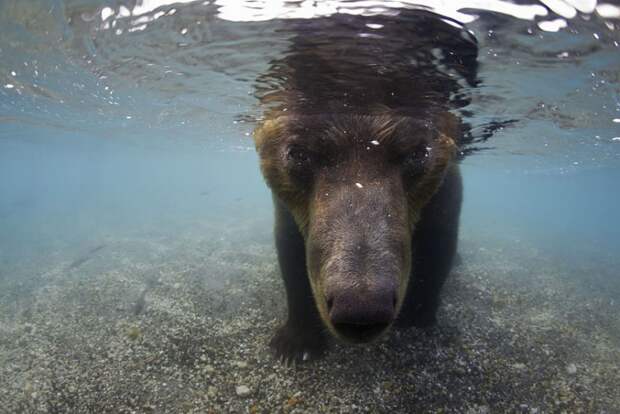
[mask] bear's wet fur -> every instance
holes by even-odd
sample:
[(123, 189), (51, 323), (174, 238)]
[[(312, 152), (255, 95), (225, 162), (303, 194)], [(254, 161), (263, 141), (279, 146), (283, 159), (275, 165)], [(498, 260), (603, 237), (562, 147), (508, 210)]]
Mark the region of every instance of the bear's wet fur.
[[(457, 155), (463, 128), (459, 118), (451, 112), (468, 104), (462, 84), (475, 85), (477, 44), (457, 25), (429, 12), (406, 11), (397, 16), (341, 16), (290, 22), (291, 28), (298, 34), (285, 57), (273, 63), (270, 71), (259, 80), (259, 97), (266, 108), (265, 117), (254, 133), (263, 175), (273, 194), (275, 210), (275, 235), (278, 258), (287, 297), (288, 319), (270, 341), (276, 356), (289, 361), (302, 361), (324, 352), (328, 332), (349, 343), (371, 342), (392, 325), (426, 327), (435, 323), (441, 287), (449, 274), (456, 251), (462, 191)], [(370, 27), (385, 29), (367, 34)]]

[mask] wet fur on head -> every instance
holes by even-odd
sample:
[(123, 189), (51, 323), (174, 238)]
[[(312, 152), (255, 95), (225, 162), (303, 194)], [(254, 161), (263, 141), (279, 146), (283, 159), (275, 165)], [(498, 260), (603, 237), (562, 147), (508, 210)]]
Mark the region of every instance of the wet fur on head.
[[(375, 109), (372, 113), (357, 115), (286, 115), (278, 110), (270, 112), (269, 117), (254, 130), (254, 140), (260, 159), (261, 170), (267, 183), (277, 196), (290, 208), (301, 231), (305, 236), (309, 220), (308, 199), (312, 188), (301, 188), (291, 177), (287, 168), (287, 153), (292, 143), (308, 146), (311, 137), (322, 134), (323, 136), (313, 140), (312, 145), (329, 145), (331, 137), (338, 140), (339, 145), (344, 147), (357, 145), (362, 137), (368, 137), (382, 145), (390, 144), (397, 136), (395, 132), (400, 128), (406, 130), (401, 133), (404, 143), (413, 150), (416, 143), (414, 126), (421, 123), (409, 115), (403, 115), (382, 106)], [(415, 212), (419, 212), (432, 196), (440, 184), (446, 169), (455, 158), (456, 148), (454, 137), (458, 134), (459, 119), (447, 111), (433, 117), (436, 122), (424, 122), (424, 128), (437, 133), (431, 143), (431, 153), (427, 155), (431, 160), (423, 179), (416, 186), (416, 191), (409, 193), (413, 225), (416, 221)], [(320, 126), (327, 126), (322, 132)], [(339, 135), (347, 136), (344, 140)]]
[[(424, 117), (425, 121), (381, 107), (365, 114), (295, 115), (273, 113), (275, 117), (264, 121), (255, 132), (255, 141), (264, 177), (275, 195), (289, 209), (306, 243), (307, 268), (310, 284), (321, 319), (333, 334), (339, 335), (330, 322), (325, 296), (330, 289), (362, 288), (373, 290), (373, 279), (365, 276), (370, 272), (395, 274), (394, 284), (398, 293), (397, 310), (401, 306), (407, 289), (411, 267), (411, 237), (422, 210), (440, 186), (446, 172), (454, 160), (456, 150), (454, 141), (448, 134), (455, 133), (450, 113)], [(295, 160), (291, 160), (291, 151), (302, 151), (302, 164), (307, 156), (311, 160), (299, 170)], [(354, 237), (360, 237), (363, 254), (352, 249), (356, 241)], [(352, 191), (351, 186), (360, 184), (363, 188)], [(359, 263), (362, 256), (369, 264)]]

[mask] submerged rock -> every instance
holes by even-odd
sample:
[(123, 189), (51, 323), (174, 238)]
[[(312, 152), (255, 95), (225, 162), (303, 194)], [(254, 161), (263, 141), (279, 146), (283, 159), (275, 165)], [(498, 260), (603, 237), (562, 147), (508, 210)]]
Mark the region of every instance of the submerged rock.
[(236, 394), (241, 397), (245, 397), (249, 395), (250, 395), (251, 391), (250, 388), (244, 385), (240, 385), (236, 387)]

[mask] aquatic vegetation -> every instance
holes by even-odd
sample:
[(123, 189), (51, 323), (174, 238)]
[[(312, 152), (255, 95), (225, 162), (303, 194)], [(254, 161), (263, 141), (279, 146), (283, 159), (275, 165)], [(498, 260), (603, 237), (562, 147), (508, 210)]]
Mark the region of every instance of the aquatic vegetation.
[(126, 331), (126, 335), (130, 340), (135, 341), (141, 338), (143, 334), (142, 335), (142, 330), (137, 326), (130, 326)]

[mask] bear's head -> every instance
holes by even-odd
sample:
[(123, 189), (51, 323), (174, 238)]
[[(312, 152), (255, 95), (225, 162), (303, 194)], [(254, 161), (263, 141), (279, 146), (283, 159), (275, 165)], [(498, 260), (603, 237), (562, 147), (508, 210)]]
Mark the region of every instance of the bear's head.
[(436, 114), (401, 115), (384, 107), (367, 113), (295, 114), (280, 112), (269, 117), (255, 130), (255, 140), (264, 177), (275, 195), (290, 211), (305, 241), (307, 272), (321, 320), (336, 337), (353, 342), (363, 342), (373, 339), (386, 330), (395, 319), (403, 302), (412, 270), (412, 236), (421, 212), (440, 185), (455, 156), (454, 129), (458, 123), (450, 113)]
[(264, 176), (279, 203), (290, 211), (305, 242), (306, 268), (314, 299), (321, 318), (330, 331), (338, 337), (353, 342), (367, 341), (378, 336), (395, 320), (404, 301), (410, 279), (418, 281), (416, 263), (412, 263), (416, 226), (421, 229), (426, 207), (454, 164), (457, 144), (462, 152), (467, 130), (458, 113), (470, 103), (469, 90), (477, 85), (477, 41), (460, 23), (427, 11), (401, 9), (396, 13), (364, 15), (339, 13), (326, 17), (283, 21), (277, 30), (291, 46), (271, 62), (268, 70), (257, 78), (256, 95), (264, 110), (264, 119), (255, 130), (255, 140)]

